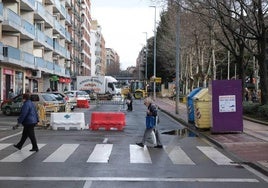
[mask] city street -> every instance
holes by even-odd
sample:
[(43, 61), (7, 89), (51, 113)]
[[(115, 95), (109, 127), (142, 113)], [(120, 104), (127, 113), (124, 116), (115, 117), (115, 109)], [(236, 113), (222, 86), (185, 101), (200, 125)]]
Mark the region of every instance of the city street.
[(126, 119), (126, 125), (123, 131), (113, 130), (108, 131), (102, 130), (92, 131), (88, 129), (82, 130), (54, 130), (37, 127), (36, 132), (37, 141), (39, 146), (39, 152), (34, 153), (29, 151), (31, 145), (28, 139), (21, 151), (16, 150), (12, 145), (18, 142), (20, 138), (22, 129), (12, 130), (12, 126), (16, 124), (17, 116), (8, 116), (0, 115), (0, 187), (19, 188), (23, 187), (32, 188), (36, 187), (43, 188), (52, 187), (61, 188), (79, 188), (126, 187), (130, 188), (153, 187), (169, 187), (230, 188), (242, 187), (245, 188), (250, 188), (254, 187), (263, 188), (267, 187), (267, 182), (252, 169), (246, 165), (237, 163), (235, 159), (223, 150), (219, 148), (203, 138), (199, 138), (173, 119), (160, 111), (160, 124), (157, 126), (161, 133), (161, 137), (164, 148), (160, 149), (149, 146), (142, 148), (134, 144), (141, 141), (145, 126), (145, 114), (146, 110), (142, 100), (135, 100), (133, 106), (134, 110), (131, 112), (127, 112), (124, 106), (112, 101), (98, 105), (90, 105), (90, 109), (75, 109), (75, 111), (84, 112), (86, 124), (90, 124), (92, 111), (111, 111), (115, 112), (120, 111), (125, 113)]

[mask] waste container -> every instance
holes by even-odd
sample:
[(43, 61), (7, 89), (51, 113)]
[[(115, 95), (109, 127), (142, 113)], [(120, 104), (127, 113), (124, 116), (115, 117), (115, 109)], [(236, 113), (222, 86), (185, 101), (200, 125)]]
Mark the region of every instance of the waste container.
[(208, 91), (208, 88), (204, 88), (198, 92), (193, 98), (194, 104), (194, 114), (195, 126), (198, 128), (202, 129), (206, 129), (211, 127), (211, 111), (212, 98)]
[(187, 106), (188, 122), (190, 123), (194, 123), (194, 109), (193, 98), (202, 88), (200, 87), (198, 88), (196, 88), (191, 91), (187, 96)]

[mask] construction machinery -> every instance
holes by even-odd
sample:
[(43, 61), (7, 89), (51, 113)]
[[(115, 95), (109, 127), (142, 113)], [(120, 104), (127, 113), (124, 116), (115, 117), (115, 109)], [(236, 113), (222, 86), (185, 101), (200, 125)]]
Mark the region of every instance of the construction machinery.
[(134, 80), (130, 82), (130, 88), (129, 88), (131, 93), (132, 93), (135, 99), (139, 99), (144, 98), (148, 96), (148, 89), (150, 92), (150, 88), (147, 82), (148, 81), (142, 80)]

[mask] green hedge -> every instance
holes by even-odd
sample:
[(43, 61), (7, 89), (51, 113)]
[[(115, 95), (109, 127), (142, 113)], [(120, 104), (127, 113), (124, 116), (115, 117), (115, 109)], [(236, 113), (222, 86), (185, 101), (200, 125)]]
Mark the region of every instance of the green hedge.
[(262, 105), (258, 103), (247, 102), (243, 102), (243, 115), (245, 115), (255, 118), (263, 120), (268, 120), (268, 105)]

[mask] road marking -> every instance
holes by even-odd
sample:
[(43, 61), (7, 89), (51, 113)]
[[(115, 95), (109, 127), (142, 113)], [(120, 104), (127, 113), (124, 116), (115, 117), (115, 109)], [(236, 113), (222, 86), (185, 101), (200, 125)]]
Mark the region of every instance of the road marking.
[(79, 145), (80, 144), (64, 144), (62, 145), (54, 152), (43, 161), (44, 162), (65, 162), (72, 153), (76, 150)]
[(135, 145), (131, 145), (129, 146), (130, 152), (130, 163), (152, 163), (150, 155), (148, 150), (146, 146), (145, 145), (143, 149), (142, 147)]
[(0, 141), (3, 141), (15, 136), (22, 134), (22, 131), (21, 131), (17, 133), (6, 137), (0, 139)]
[(104, 138), (103, 143), (104, 144), (106, 144), (108, 142), (108, 138)]
[(10, 146), (11, 145), (13, 144), (4, 143), (2, 144), (1, 142), (0, 146), (0, 150), (4, 149)]
[(83, 188), (90, 188), (92, 184), (92, 181), (89, 181), (87, 180), (84, 185)]
[(197, 146), (198, 149), (203, 152), (203, 153), (217, 164), (220, 165), (237, 165), (235, 164), (234, 164), (232, 160), (227, 157), (214, 148), (209, 146)]
[[(28, 150), (32, 149), (32, 144), (28, 144), (28, 145), (24, 147), (20, 150), (19, 150), (12, 154), (1, 160), (0, 161), (1, 162), (20, 162), (27, 158), (28, 157), (35, 153), (36, 152), (31, 152)], [(46, 145), (44, 144), (38, 144), (39, 149), (43, 147), (44, 146)]]
[(97, 144), (94, 148), (93, 152), (92, 152), (87, 161), (89, 163), (108, 163), (109, 159), (113, 146), (113, 144)]
[(166, 178), (156, 177), (152, 178), (148, 177), (27, 177), (7, 176), (0, 176), (0, 181), (8, 181), (6, 180), (13, 181), (122, 181), (129, 182), (127, 181), (140, 182), (211, 182), (216, 183), (214, 182), (221, 183), (232, 183), (236, 182), (251, 183), (256, 183), (260, 182), (256, 179), (246, 178)]
[(174, 164), (180, 164), (191, 165), (195, 165), (195, 164), (187, 155), (181, 148), (180, 146), (176, 146), (174, 147), (164, 147), (165, 150), (169, 157), (173, 163)]

